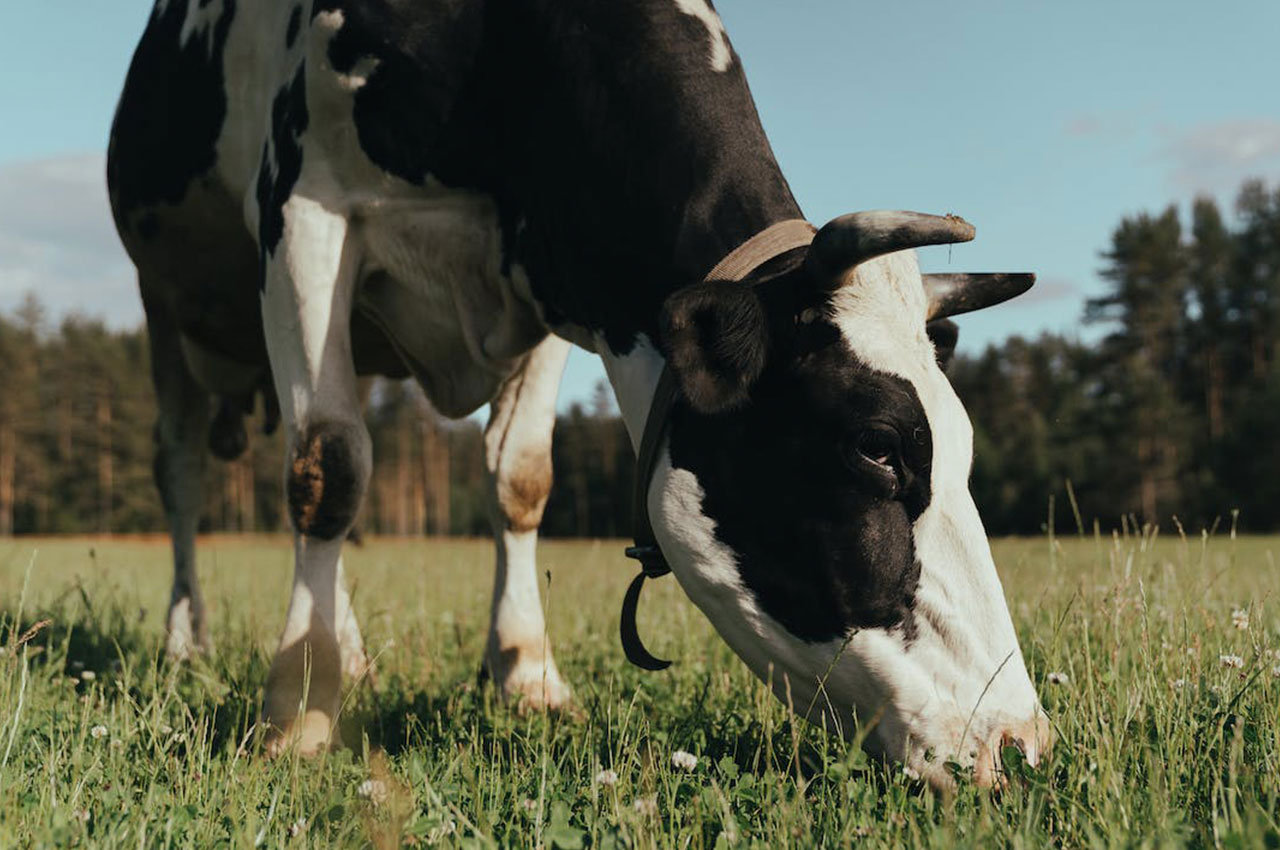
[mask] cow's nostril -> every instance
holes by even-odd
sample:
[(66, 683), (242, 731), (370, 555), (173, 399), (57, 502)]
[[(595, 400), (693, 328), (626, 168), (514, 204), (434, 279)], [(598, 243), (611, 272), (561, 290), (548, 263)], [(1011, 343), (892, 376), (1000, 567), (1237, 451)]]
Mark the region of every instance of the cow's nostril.
[(1002, 739), (1002, 747), (1014, 746), (1025, 758), (1028, 754), (1028, 751), (1025, 740), (1020, 737), (1014, 737), (1006, 732)]

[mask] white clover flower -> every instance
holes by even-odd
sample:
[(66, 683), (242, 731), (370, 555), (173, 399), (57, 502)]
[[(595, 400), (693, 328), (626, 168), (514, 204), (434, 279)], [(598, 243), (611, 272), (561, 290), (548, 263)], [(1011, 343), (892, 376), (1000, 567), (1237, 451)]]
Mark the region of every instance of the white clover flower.
[(656, 796), (636, 798), (633, 804), (633, 810), (644, 816), (652, 817), (658, 815), (658, 808)]
[(1272, 668), (1272, 674), (1273, 678), (1280, 679), (1280, 664)]
[(1250, 619), (1249, 612), (1244, 609), (1235, 609), (1232, 613), (1232, 624), (1238, 630), (1247, 630), (1249, 627)]
[(85, 670), (85, 664), (81, 661), (72, 661), (69, 666), (73, 672), (79, 672)]
[(1220, 663), (1223, 667), (1237, 669), (1244, 667), (1244, 660), (1241, 656), (1232, 654), (1220, 655)]
[(1171, 686), (1176, 690), (1180, 690), (1186, 687), (1188, 681), (1184, 678), (1178, 678), (1171, 681)]
[(368, 779), (361, 783), (357, 790), (358, 795), (363, 798), (367, 799), (376, 806), (380, 805), (386, 800), (388, 793), (386, 785), (383, 781), (376, 779)]
[(1070, 683), (1069, 675), (1065, 672), (1049, 672), (1047, 676), (1047, 681), (1053, 685), (1064, 685)]
[(920, 780), (920, 773), (915, 769), (908, 765), (903, 765), (901, 771), (904, 776), (911, 780)]
[(457, 828), (456, 821), (449, 819), (439, 826), (429, 830), (426, 837), (428, 844), (435, 844), (445, 837), (454, 834)]
[(299, 835), (306, 831), (307, 825), (307, 821), (305, 817), (300, 817), (288, 827), (288, 833), (291, 838), (295, 838)]
[(93, 726), (90, 730), (90, 734), (93, 739), (101, 739), (109, 734), (107, 727), (100, 724)]
[(79, 674), (80, 679), (87, 682), (92, 681), (96, 679), (96, 673), (91, 670), (85, 670)]
[(698, 759), (695, 755), (683, 750), (677, 750), (672, 754), (671, 761), (673, 767), (687, 772), (691, 772), (695, 770), (698, 763)]
[(603, 769), (596, 774), (593, 780), (595, 784), (607, 787), (611, 787), (617, 784), (619, 778), (617, 772), (611, 769)]

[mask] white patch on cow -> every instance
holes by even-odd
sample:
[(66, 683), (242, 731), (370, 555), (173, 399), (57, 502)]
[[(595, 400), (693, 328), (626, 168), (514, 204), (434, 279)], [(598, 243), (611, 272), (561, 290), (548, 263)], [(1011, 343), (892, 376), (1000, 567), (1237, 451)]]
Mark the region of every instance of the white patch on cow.
[(194, 0), (189, 0), (179, 39), (180, 45), (185, 49), (193, 37), (199, 37), (206, 40), (206, 48), (212, 58), (213, 42), (212, 35), (214, 26), (224, 14), (224, 2), (218, 2), (205, 5)]
[(315, 14), (313, 18), (313, 25), (321, 29), (329, 31), (331, 35), (341, 29), (345, 22), (344, 12), (340, 9), (335, 9), (331, 10), (325, 10)]
[(706, 0), (675, 0), (675, 4), (681, 12), (699, 19), (707, 27), (710, 40), (710, 62), (712, 69), (718, 72), (726, 72), (732, 64), (732, 52), (726, 31), (720, 18)]
[(598, 334), (590, 348), (600, 354), (609, 381), (614, 390), (620, 413), (627, 428), (634, 451), (638, 452), (654, 395), (665, 361), (647, 335), (641, 334), (630, 352), (619, 357), (610, 350), (603, 336)]
[[(376, 56), (362, 56), (356, 62), (351, 71), (344, 73), (335, 73), (341, 88), (352, 94), (366, 84), (370, 76), (380, 63)], [(312, 26), (313, 30), (325, 44), (343, 27), (345, 20), (342, 10), (329, 10), (317, 14), (313, 20)]]

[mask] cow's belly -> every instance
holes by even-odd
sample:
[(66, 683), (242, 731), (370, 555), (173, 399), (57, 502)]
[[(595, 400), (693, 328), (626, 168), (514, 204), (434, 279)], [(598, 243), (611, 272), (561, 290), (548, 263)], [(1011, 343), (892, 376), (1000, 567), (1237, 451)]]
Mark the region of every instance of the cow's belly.
[(495, 206), (487, 196), (471, 191), (446, 189), (436, 186), (413, 196), (362, 203), (352, 210), (353, 234), (361, 250), (362, 272), (355, 308), (381, 330), (437, 408), (447, 416), (464, 416), (491, 400), (498, 386), (517, 366), (522, 356), (547, 334), (531, 303), (518, 265), (503, 273), (503, 239)]

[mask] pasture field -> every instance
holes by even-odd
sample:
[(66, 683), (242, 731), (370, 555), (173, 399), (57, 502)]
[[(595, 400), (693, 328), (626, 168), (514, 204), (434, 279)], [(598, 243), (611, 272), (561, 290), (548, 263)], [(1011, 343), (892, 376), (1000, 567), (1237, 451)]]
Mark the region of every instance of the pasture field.
[[(284, 537), (203, 539), (198, 560), (214, 620), (215, 654), (185, 668), (164, 663), (162, 624), (171, 578), (166, 540), (18, 539), (0, 545), (0, 848), (104, 847), (285, 848), (401, 847), (692, 848), (769, 847), (1280, 847), (1280, 538), (1210, 539), (1130, 536), (997, 541), (994, 547), (1029, 667), (1060, 737), (1047, 766), (1011, 765), (1012, 782), (999, 796), (965, 784), (945, 799), (797, 718), (746, 671), (669, 578), (648, 584), (641, 605), (640, 628), (654, 653), (677, 660), (667, 673), (647, 674), (626, 665), (615, 631), (623, 590), (635, 571), (617, 543), (550, 542), (542, 547), (551, 642), (577, 698), (575, 711), (524, 716), (498, 703), (476, 678), (487, 627), (492, 550), (486, 541), (373, 540), (347, 554), (357, 610), (379, 667), (377, 683), (351, 692), (341, 731), (349, 747), (314, 761), (256, 755), (253, 723), (290, 580), (291, 547)], [(23, 643), (22, 632), (50, 620)]]

